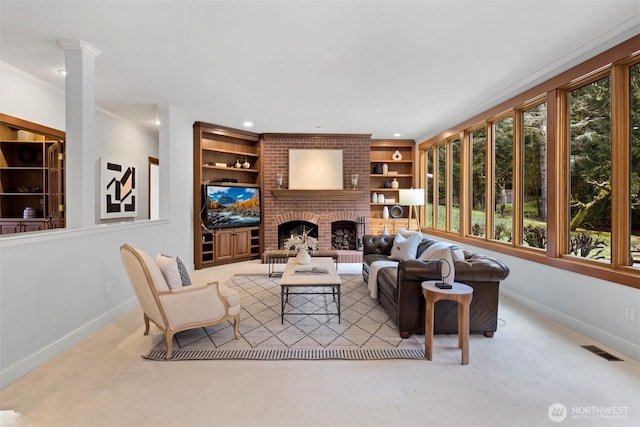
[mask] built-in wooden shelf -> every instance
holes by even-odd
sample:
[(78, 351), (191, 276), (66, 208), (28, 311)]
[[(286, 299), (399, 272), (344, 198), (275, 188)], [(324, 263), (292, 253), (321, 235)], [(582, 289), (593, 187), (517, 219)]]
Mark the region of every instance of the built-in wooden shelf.
[(270, 191), (274, 197), (280, 200), (321, 200), (344, 201), (357, 200), (363, 193), (363, 191), (357, 190), (299, 190), (279, 189), (275, 189)]

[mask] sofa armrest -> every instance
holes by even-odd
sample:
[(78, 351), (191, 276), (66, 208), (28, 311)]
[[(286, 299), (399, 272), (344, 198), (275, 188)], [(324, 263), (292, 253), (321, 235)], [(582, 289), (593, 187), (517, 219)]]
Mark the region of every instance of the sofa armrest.
[(441, 260), (437, 259), (427, 261), (417, 260), (406, 260), (399, 263), (398, 270), (398, 282), (400, 283), (406, 280), (418, 281), (433, 280), (440, 279)]
[(363, 238), (363, 255), (372, 254), (390, 255), (394, 240), (394, 236), (388, 236), (365, 235)]

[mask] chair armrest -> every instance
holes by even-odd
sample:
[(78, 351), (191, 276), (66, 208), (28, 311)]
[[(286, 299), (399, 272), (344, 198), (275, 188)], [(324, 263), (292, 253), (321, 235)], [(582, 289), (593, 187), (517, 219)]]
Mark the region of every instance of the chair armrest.
[(216, 284), (209, 284), (193, 285), (181, 288), (177, 291), (170, 292), (159, 295), (159, 299), (168, 321), (170, 329), (177, 329), (187, 326), (210, 322), (223, 318), (227, 313), (228, 308), (226, 303), (220, 295), (216, 281)]
[[(210, 285), (210, 283), (196, 283), (198, 284), (193, 284), (188, 286), (184, 286), (172, 289), (169, 293), (175, 294), (178, 293), (192, 292), (206, 287)], [(216, 282), (212, 282), (216, 284), (218, 283)]]

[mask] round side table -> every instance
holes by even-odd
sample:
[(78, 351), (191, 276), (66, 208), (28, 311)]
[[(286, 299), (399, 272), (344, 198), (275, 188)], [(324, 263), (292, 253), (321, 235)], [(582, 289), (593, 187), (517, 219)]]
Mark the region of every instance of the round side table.
[(469, 362), (469, 320), (470, 306), (473, 296), (473, 288), (465, 284), (454, 282), (451, 289), (440, 289), (435, 285), (440, 281), (424, 281), (422, 284), (422, 290), (426, 301), (425, 316), (425, 356), (427, 360), (432, 361), (434, 319), (434, 312), (435, 302), (442, 300), (450, 300), (458, 303), (458, 345), (462, 351), (462, 365), (467, 365)]

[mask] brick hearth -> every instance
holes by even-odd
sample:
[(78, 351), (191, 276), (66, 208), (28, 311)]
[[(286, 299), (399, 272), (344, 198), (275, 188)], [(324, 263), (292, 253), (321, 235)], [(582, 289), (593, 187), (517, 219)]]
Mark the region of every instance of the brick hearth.
[[(264, 134), (263, 139), (261, 158), (263, 174), (263, 202), (264, 250), (278, 249), (278, 225), (290, 221), (307, 221), (318, 225), (318, 233), (319, 249), (326, 250), (331, 249), (331, 223), (335, 221), (357, 221), (359, 217), (365, 217), (365, 230), (369, 230), (369, 213), (370, 135), (305, 135), (283, 134)], [(277, 199), (271, 194), (271, 190), (277, 189), (276, 174), (281, 172), (284, 176), (283, 188), (288, 188), (288, 149), (343, 149), (343, 181), (346, 190), (351, 186), (351, 174), (359, 174), (358, 189), (363, 190), (362, 194), (357, 200), (347, 201), (325, 200), (316, 201), (312, 200), (293, 201)], [(339, 250), (339, 262), (361, 262), (362, 256), (360, 251)]]

